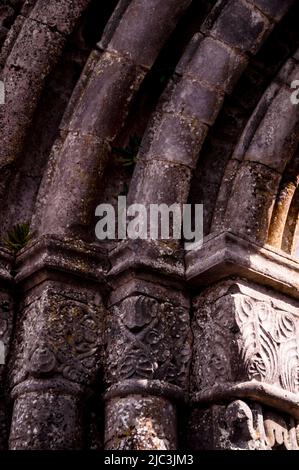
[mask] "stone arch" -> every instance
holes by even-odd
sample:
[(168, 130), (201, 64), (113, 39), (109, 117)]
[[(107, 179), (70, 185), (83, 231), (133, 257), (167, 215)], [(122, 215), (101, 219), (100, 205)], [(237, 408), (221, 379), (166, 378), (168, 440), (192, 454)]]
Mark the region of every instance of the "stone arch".
[[(297, 107), (291, 102), (290, 95), (292, 91), (289, 87), (294, 77), (298, 72), (298, 65), (295, 59), (290, 59), (282, 69), (279, 74), (276, 82), (271, 85), (261, 100), (247, 126), (237, 146), (223, 178), (224, 182), (219, 195), (221, 202), (218, 206), (213, 225), (217, 228), (221, 227), (218, 216), (223, 217), (223, 226), (243, 235), (261, 244), (267, 243), (269, 229), (276, 196), (279, 190), (279, 185), (286, 166), (291, 159), (296, 149), (298, 140), (298, 124), (299, 112)], [(230, 175), (232, 164), (235, 164), (235, 177)], [(226, 181), (230, 182), (231, 190), (227, 188)], [(285, 116), (282, 125), (280, 120), (281, 116)], [(245, 193), (248, 188), (250, 194)]]
[[(202, 30), (202, 34), (194, 37), (195, 49), (187, 49), (182, 59), (184, 66), (183, 73), (179, 62), (177, 69), (178, 77), (165, 93), (160, 106), (146, 135), (141, 154), (142, 158), (136, 169), (131, 190), (129, 196), (130, 200), (148, 201), (155, 202), (157, 197), (168, 200), (167, 195), (182, 203), (187, 200), (192, 172), (209, 127), (213, 125), (222, 105), (225, 94), (230, 92), (234, 84), (248, 63), (247, 54), (256, 52), (275, 23), (258, 8), (246, 3), (228, 2), (221, 11), (215, 7)], [(170, 190), (173, 182), (181, 181), (175, 194)], [(211, 68), (209, 57), (217, 57), (216, 65)], [(158, 176), (160, 187), (164, 189), (160, 196), (156, 186)], [(239, 44), (245, 36), (246, 40), (239, 48)], [(230, 29), (230, 33), (227, 37), (224, 32)], [(160, 169), (155, 168), (155, 159)]]
[[(121, 18), (117, 15), (111, 19), (112, 22), (118, 20), (118, 24), (107, 28), (108, 39), (104, 35), (98, 49), (95, 50), (87, 65), (70, 105), (70, 109), (61, 126), (62, 137), (51, 158), (40, 192), (35, 224), (41, 234), (55, 232), (72, 234), (76, 229), (84, 238), (84, 227), (88, 229), (93, 212), (96, 198), (110, 147), (122, 127), (130, 105), (145, 76), (152, 66), (159, 52), (185, 10), (190, 5), (190, 0), (170, 1), (164, 2), (159, 17), (152, 14), (158, 6), (156, 0), (150, 1), (133, 0), (125, 9)], [(68, 182), (65, 186), (62, 180), (65, 170), (68, 174)], [(77, 171), (80, 166), (81, 178)], [(67, 160), (68, 168), (64, 168)], [(50, 198), (47, 203), (47, 193)], [(96, 93), (97, 88), (101, 93)]]
[(18, 19), (14, 24), (13, 31), (6, 41), (2, 49), (0, 62), (3, 67), (1, 71), (1, 76), (4, 82), (6, 91), (6, 103), (5, 108), (1, 108), (1, 120), (2, 142), (0, 158), (1, 164), (1, 197), (5, 196), (5, 190), (7, 186), (11, 170), (20, 153), (47, 77), (57, 62), (62, 52), (67, 39), (90, 0), (82, 0), (77, 2), (76, 7), (68, 1), (64, 2), (55, 1), (45, 7), (42, 1), (38, 1), (34, 4), (26, 2)]
[[(165, 53), (178, 43), (179, 49), (170, 63), (177, 66), (162, 78), (164, 83), (155, 94), (155, 103), (147, 112), (139, 129), (145, 130), (129, 189), (129, 203), (170, 203), (201, 202), (192, 196), (192, 177), (198, 169), (207, 170), (200, 158), (208, 153), (205, 146), (219, 124), (217, 117), (226, 117), (228, 97), (238, 95), (237, 86), (268, 37), (270, 50), (276, 51), (274, 35), (294, 1), (228, 0), (198, 2), (187, 0), (120, 0), (106, 25), (100, 42), (88, 46), (79, 61), (80, 77), (72, 79), (68, 90), (73, 92), (61, 106), (55, 135), (45, 154), (45, 169), (40, 165), (40, 178), (30, 196), (31, 235), (19, 252), (0, 246), (0, 343), (5, 346), (10, 363), (0, 366), (0, 418), (6, 420), (5, 402), (14, 400), (12, 418), (7, 434), (0, 435), (0, 446), (12, 449), (76, 449), (85, 446), (112, 449), (174, 449), (182, 445), (177, 418), (188, 400), (184, 431), (187, 448), (273, 449), (284, 440), (284, 448), (299, 448), (295, 429), (298, 424), (298, 314), (298, 262), (276, 248), (290, 252), (297, 234), (298, 194), (293, 178), (297, 177), (298, 109), (290, 105), (288, 83), (298, 72), (298, 54), (289, 47), (293, 34), (284, 41), (279, 58), (261, 73), (264, 79), (260, 91), (267, 90), (257, 105), (259, 94), (250, 93), (252, 101), (240, 125), (229, 146), (232, 156), (227, 166), (221, 164), (209, 209), (209, 222), (203, 247), (188, 254), (172, 241), (128, 240), (114, 244), (94, 243), (94, 204), (105, 199), (105, 187), (113, 188), (113, 175), (106, 172), (115, 143), (128, 141), (135, 110), (146, 93)], [(93, 2), (68, 0), (49, 2), (45, 8), (42, 0), (26, 2), (3, 46), (1, 58), (4, 79), (17, 80), (17, 95), (11, 95), (7, 114), (1, 109), (4, 125), (1, 165), (10, 171), (1, 173), (1, 195), (9, 201), (0, 211), (4, 219), (13, 218), (9, 199), (19, 185), (6, 189), (15, 163), (24, 155), (29, 166), (32, 141), (26, 141), (36, 111), (42, 111), (41, 95), (58, 60), (66, 57), (62, 51), (76, 25), (84, 23), (83, 12)], [(32, 27), (52, 38), (40, 51)], [(34, 83), (33, 89), (24, 87), (17, 75), (27, 72)], [(202, 188), (212, 177), (196, 181)], [(244, 198), (244, 177), (250, 190)], [(0, 230), (5, 231), (12, 221), (7, 219)], [(280, 63), (285, 63), (275, 80), (274, 76)], [(200, 11), (199, 18), (190, 19), (194, 11)], [(32, 69), (27, 64), (36, 51)], [(250, 212), (253, 206), (262, 206), (261, 211)], [(213, 169), (213, 151), (208, 157)]]

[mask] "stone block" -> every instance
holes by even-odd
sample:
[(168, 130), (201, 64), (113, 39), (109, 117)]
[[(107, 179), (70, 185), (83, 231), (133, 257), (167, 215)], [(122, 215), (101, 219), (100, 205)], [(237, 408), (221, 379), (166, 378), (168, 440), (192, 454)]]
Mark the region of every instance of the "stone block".
[(174, 163), (179, 163), (194, 169), (196, 166), (198, 154), (202, 144), (206, 136), (208, 129), (206, 125), (191, 122), (179, 115), (169, 114), (165, 114), (157, 131), (153, 138), (150, 150), (146, 153), (146, 159), (151, 160), (155, 158), (160, 159)]
[[(231, 92), (237, 80), (247, 64), (247, 59), (233, 49), (230, 48), (224, 44), (212, 38), (205, 38), (200, 44), (189, 65), (186, 70), (186, 73), (205, 83), (216, 90), (220, 89), (224, 92)], [(211, 56), (214, 59), (211, 61)]]
[(282, 174), (288, 162), (288, 161), (294, 153), (298, 144), (298, 134), (299, 118), (297, 106), (292, 103), (290, 99), (291, 95), (289, 90), (283, 87), (274, 98), (270, 104), (268, 110), (254, 136), (245, 154), (245, 160), (262, 164)]
[(152, 204), (161, 204), (186, 203), (188, 196), (189, 186), (192, 175), (192, 170), (187, 167), (165, 161), (157, 160), (149, 161), (141, 170), (143, 177), (139, 178), (136, 185), (132, 190), (134, 194), (134, 201), (139, 203)]
[(10, 438), (9, 443), (10, 450), (77, 450), (82, 449), (83, 443), (83, 435), (82, 431), (83, 417), (83, 406), (82, 398), (63, 392), (46, 391), (42, 393), (36, 391), (32, 391), (17, 398), (14, 404), (14, 419), (12, 423)]
[(108, 385), (116, 383), (120, 381), (133, 379), (154, 380), (162, 380), (186, 390), (191, 352), (191, 332), (189, 326), (189, 314), (188, 309), (170, 302), (150, 296), (136, 293), (124, 299), (111, 307), (106, 320), (106, 337), (105, 378)]
[(190, 4), (190, 0), (166, 0), (161, 3), (159, 0), (134, 0), (128, 7), (119, 24), (108, 46), (108, 50), (114, 50), (126, 56), (135, 63), (150, 68), (153, 64), (162, 47), (175, 27), (180, 17)]
[(214, 24), (210, 32), (211, 35), (244, 52), (256, 53), (265, 37), (270, 30), (271, 25), (268, 19), (261, 12), (242, 0), (230, 0), (224, 7)]
[[(115, 398), (107, 402), (106, 407), (106, 414), (108, 418), (105, 431), (106, 439), (106, 450), (145, 450), (149, 449), (158, 450), (172, 450), (176, 449), (177, 440), (176, 433), (176, 420), (177, 418), (175, 406), (169, 401), (161, 397), (144, 397), (135, 395), (124, 398)], [(126, 419), (122, 419), (125, 415)]]
[(251, 0), (253, 4), (257, 6), (259, 8), (266, 14), (272, 17), (277, 21), (279, 21), (287, 12), (294, 3), (294, 1), (292, 0), (282, 0), (284, 1), (278, 0)]
[(266, 243), (273, 209), (278, 188), (281, 177), (277, 172), (272, 170), (261, 164), (248, 161), (241, 165), (233, 185), (232, 196), (229, 201), (227, 207), (225, 224), (227, 228), (233, 229), (234, 233), (245, 236), (248, 239), (262, 245)]
[(76, 233), (84, 239), (89, 236), (94, 240), (94, 230), (92, 223), (98, 190), (98, 184), (103, 174), (108, 151), (108, 144), (96, 138), (91, 135), (73, 132), (69, 132), (61, 149), (56, 164), (56, 169), (49, 187), (48, 197), (48, 201), (51, 200), (42, 216), (41, 224), (38, 228), (40, 234), (55, 233), (55, 234), (70, 235)]
[[(218, 284), (216, 288), (206, 290), (205, 294), (198, 297), (194, 304), (195, 314), (193, 326), (194, 341), (194, 354), (192, 374), (193, 380), (193, 389), (200, 390), (215, 389), (215, 385), (230, 385), (234, 382), (240, 383), (253, 382), (253, 386), (258, 382), (262, 382), (278, 390), (290, 392), (290, 396), (298, 392), (298, 385), (296, 372), (299, 362), (298, 337), (299, 333), (298, 312), (299, 303), (282, 296), (277, 296), (271, 291), (261, 289), (257, 286), (237, 280)], [(261, 394), (260, 400), (267, 404), (267, 394)]]
[(85, 133), (92, 134), (100, 138), (114, 139), (123, 124), (131, 99), (138, 88), (144, 77), (144, 72), (137, 68), (132, 64), (127, 62), (125, 59), (110, 53), (104, 53), (99, 61), (96, 65), (87, 85), (79, 100), (74, 116), (70, 123), (69, 128), (73, 131), (81, 130)]
[(24, 69), (31, 76), (38, 75), (40, 82), (48, 74), (64, 47), (65, 39), (59, 33), (51, 31), (49, 27), (46, 25), (27, 19), (24, 23), (7, 61), (7, 66), (12, 66)]
[(12, 353), (12, 369), (10, 379), (10, 385), (14, 388), (21, 385), (26, 390), (26, 383), (30, 389), (30, 384), (33, 379), (45, 384), (45, 388), (51, 388), (51, 379), (54, 386), (56, 380), (84, 387), (92, 386), (96, 379), (103, 354), (103, 325), (104, 307), (98, 294), (89, 287), (84, 286), (79, 290), (75, 283), (72, 285), (61, 282), (49, 280), (43, 283), (44, 290), (40, 295), (37, 289), (32, 289), (22, 304), (22, 315), (18, 323), (18, 333), (14, 339), (14, 345)]
[(171, 101), (165, 105), (165, 109), (180, 114), (189, 119), (194, 119), (205, 124), (212, 125), (214, 122), (218, 113), (223, 100), (223, 96), (196, 80), (188, 77), (183, 77), (174, 90)]

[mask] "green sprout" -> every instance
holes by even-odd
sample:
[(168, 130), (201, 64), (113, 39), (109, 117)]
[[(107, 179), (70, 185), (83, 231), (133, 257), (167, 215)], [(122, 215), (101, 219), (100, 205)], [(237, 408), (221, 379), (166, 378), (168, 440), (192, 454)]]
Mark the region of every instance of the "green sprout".
[(125, 147), (121, 148), (117, 147), (113, 147), (113, 152), (121, 156), (120, 161), (124, 167), (128, 169), (132, 169), (135, 165), (138, 159), (138, 152), (141, 144), (141, 140), (143, 140), (136, 134), (132, 135), (134, 136), (130, 136), (128, 145)]
[(7, 232), (6, 238), (3, 240), (6, 247), (7, 248), (15, 253), (16, 253), (26, 246), (31, 239), (32, 235), (30, 231), (30, 224), (27, 222), (15, 225), (11, 230)]

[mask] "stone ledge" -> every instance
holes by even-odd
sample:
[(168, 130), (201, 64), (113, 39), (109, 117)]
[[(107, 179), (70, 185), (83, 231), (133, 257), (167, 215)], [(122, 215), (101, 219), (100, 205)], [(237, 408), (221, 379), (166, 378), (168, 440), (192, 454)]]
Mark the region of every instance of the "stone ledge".
[(20, 283), (42, 270), (51, 271), (56, 271), (70, 274), (98, 282), (103, 282), (105, 273), (108, 269), (108, 263), (106, 255), (102, 249), (95, 245), (90, 245), (78, 240), (63, 239), (51, 236), (46, 236), (34, 241), (24, 249), (20, 251), (16, 258), (16, 274), (15, 279), (16, 283)]
[(299, 419), (299, 395), (295, 393), (285, 390), (277, 386), (265, 383), (254, 381), (249, 381), (236, 384), (225, 383), (217, 385), (207, 390), (195, 393), (191, 399), (192, 403), (202, 406), (206, 403), (213, 403), (231, 401), (238, 398), (247, 398), (275, 408), (283, 412), (288, 413), (298, 419)]
[(110, 287), (115, 288), (111, 293), (108, 306), (112, 307), (126, 298), (130, 296), (142, 295), (154, 298), (159, 301), (170, 302), (174, 305), (189, 309), (190, 307), (190, 299), (184, 288), (184, 285), (180, 283), (176, 284), (168, 281), (170, 280), (161, 276), (159, 279), (158, 275), (153, 275), (131, 271), (128, 271), (116, 280), (115, 284), (110, 282)]
[(205, 286), (219, 281), (230, 276), (236, 276), (245, 278), (263, 285), (268, 286), (299, 299), (299, 261), (283, 252), (266, 245), (262, 247), (255, 244), (230, 232), (221, 232), (223, 233), (212, 234), (205, 239), (201, 248), (187, 253), (185, 257), (186, 265), (186, 278), (190, 286)]
[(123, 272), (135, 270), (153, 272), (171, 279), (184, 281), (184, 266), (183, 251), (176, 248), (172, 249), (169, 245), (160, 241), (140, 240), (127, 240), (120, 243), (110, 251), (109, 256), (112, 267), (108, 274), (109, 278), (113, 279), (121, 275)]
[(69, 380), (57, 378), (52, 378), (50, 379), (44, 379), (40, 380), (34, 379), (29, 379), (17, 385), (12, 389), (11, 393), (11, 397), (14, 399), (22, 395), (37, 392), (45, 393), (62, 394), (60, 395), (68, 394), (78, 396), (88, 393), (88, 389), (86, 389), (80, 385), (75, 382), (70, 382)]

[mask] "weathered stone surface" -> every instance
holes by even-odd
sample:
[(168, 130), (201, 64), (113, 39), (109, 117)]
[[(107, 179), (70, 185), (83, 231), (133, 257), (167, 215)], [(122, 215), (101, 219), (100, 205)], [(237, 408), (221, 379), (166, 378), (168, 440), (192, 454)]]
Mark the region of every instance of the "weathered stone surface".
[[(288, 299), (274, 299), (273, 295), (261, 292), (253, 286), (249, 288), (238, 283), (231, 282), (220, 285), (216, 289), (208, 291), (208, 297), (203, 296), (198, 298), (195, 307), (196, 312), (195, 321), (199, 325), (193, 328), (195, 340), (194, 347), (194, 367), (198, 369), (194, 375), (197, 379), (195, 387), (202, 390), (222, 383), (251, 380), (264, 382), (275, 385), (291, 392), (298, 392), (296, 373), (299, 359), (297, 347), (298, 333), (297, 317), (298, 313), (298, 303), (288, 303)], [(203, 357), (198, 359), (202, 353)]]
[(191, 341), (189, 325), (189, 315), (187, 310), (178, 305), (174, 305), (169, 302), (163, 302), (157, 298), (141, 295), (133, 295), (113, 306), (107, 319), (106, 333), (107, 349), (107, 380), (108, 384), (131, 378), (158, 379), (173, 383), (185, 388), (187, 383), (189, 361), (191, 353)]
[(211, 30), (211, 35), (226, 43), (243, 51), (256, 52), (261, 41), (269, 31), (270, 27), (268, 19), (258, 10), (252, 7), (244, 1), (230, 0), (224, 7)]
[[(191, 178), (191, 169), (185, 166), (161, 160), (153, 160), (145, 164), (144, 168), (140, 168), (140, 172), (141, 176), (137, 179), (136, 188), (132, 186), (132, 195), (130, 196), (135, 202), (157, 204), (163, 203), (171, 205), (174, 201), (177, 203), (184, 203), (187, 197), (187, 190), (188, 184)], [(147, 177), (144, 177), (145, 173)]]
[(212, 125), (218, 113), (220, 105), (223, 99), (224, 98), (196, 80), (188, 78), (181, 80), (175, 89), (173, 99), (171, 103), (166, 108), (173, 110), (177, 113), (188, 118), (191, 120), (198, 120), (199, 122)]
[(82, 425), (82, 403), (77, 396), (68, 395), (66, 392), (59, 394), (49, 391), (41, 393), (33, 391), (20, 396), (16, 399), (13, 412), (14, 418), (10, 436), (10, 450), (65, 450), (82, 449), (83, 444)]
[(7, 61), (7, 65), (24, 69), (30, 76), (38, 73), (39, 81), (47, 75), (57, 56), (61, 51), (64, 44), (64, 40), (59, 33), (53, 31), (46, 25), (27, 19), (24, 23), (13, 49)]
[[(275, 97), (270, 106), (268, 111), (255, 135), (245, 156), (245, 160), (247, 160), (261, 163), (279, 172), (283, 172), (289, 158), (295, 151), (298, 143), (299, 129), (299, 115), (298, 108), (292, 104), (288, 89), (281, 89), (280, 93)], [(299, 66), (297, 74), (299, 77)], [(293, 81), (290, 77), (290, 83)]]
[[(212, 38), (207, 38), (202, 41), (190, 63), (186, 71), (189, 74), (206, 83), (217, 90), (221, 88), (224, 92), (228, 92), (232, 91), (234, 85), (245, 66), (246, 62), (246, 58), (234, 50), (228, 47), (223, 43)], [(213, 62), (209, 61), (211, 56), (213, 56)]]
[[(291, 102), (291, 82), (297, 80), (299, 33), (294, 20), (299, 15), (299, 3), (258, 0), (229, 0), (192, 2), (188, 0), (126, 0), (103, 2), (84, 0), (6, 0), (0, 5), (0, 78), (5, 84), (5, 103), (0, 105), (0, 218), (0, 449), (68, 450), (77, 449), (140, 450), (188, 450), (213, 449), (254, 450), (298, 450), (299, 397), (298, 212), (298, 106)], [(166, 204), (204, 203), (204, 240), (201, 248), (186, 253), (182, 239), (159, 239), (95, 241), (95, 205), (108, 202), (116, 209), (119, 195), (128, 195), (127, 203)]]
[[(114, 50), (127, 56), (131, 60), (136, 63), (147, 67), (151, 67), (156, 56), (164, 43), (174, 28), (182, 14), (190, 4), (190, 0), (165, 0), (162, 5), (158, 0), (133, 0), (128, 7), (108, 46), (108, 50)], [(130, 30), (130, 34), (125, 43), (123, 37)]]
[(192, 124), (179, 115), (166, 114), (161, 122), (158, 135), (154, 136), (151, 147), (145, 158), (146, 160), (161, 159), (174, 163), (179, 163), (194, 168), (196, 164), (198, 152), (197, 151), (206, 136), (207, 130), (207, 126), (203, 125)]
[(176, 410), (172, 403), (165, 399), (156, 397), (144, 397), (136, 395), (127, 398), (113, 399), (106, 404), (106, 414), (109, 418), (106, 425), (106, 441), (105, 446), (107, 450), (145, 450), (149, 449), (160, 450), (171, 450), (175, 449), (177, 444), (176, 427)]
[[(72, 290), (62, 284), (50, 282), (45, 285), (42, 294), (31, 294), (23, 308), (22, 318), (19, 325), (19, 333), (15, 345), (14, 367), (11, 376), (11, 383), (15, 386), (31, 377), (44, 378), (49, 376), (58, 377), (86, 386), (93, 383), (97, 374), (97, 369), (102, 352), (102, 323), (104, 310), (96, 293)], [(21, 349), (18, 345), (23, 344)]]
[[(90, 133), (102, 138), (113, 139), (122, 123), (132, 97), (144, 77), (144, 72), (133, 64), (129, 63), (120, 56), (109, 53), (105, 53), (96, 65), (83, 95), (79, 101), (74, 115), (69, 125), (69, 129), (75, 131), (82, 130), (86, 133)], [(120, 109), (120, 103), (123, 105)]]
[[(42, 219), (38, 228), (40, 234), (54, 233), (71, 236), (75, 228), (80, 232), (82, 239), (87, 238), (88, 228), (94, 215), (94, 209), (99, 183), (103, 174), (108, 151), (109, 147), (107, 143), (98, 139), (92, 135), (75, 132), (69, 132), (65, 139), (63, 147), (61, 148), (59, 157), (56, 163), (56, 171), (51, 181), (51, 197), (52, 203), (41, 215)], [(90, 159), (85, 159), (85, 166), (81, 165), (82, 154), (88, 145)], [(67, 174), (67, 184), (62, 184), (62, 179)]]
[(235, 179), (232, 194), (234, 195), (228, 203), (226, 213), (226, 227), (232, 229), (237, 233), (244, 236), (249, 239), (258, 243), (263, 244), (267, 241), (269, 227), (271, 219), (274, 203), (274, 199), (281, 178), (279, 174), (263, 165), (253, 162), (245, 162), (239, 169)]
[(0, 51), (0, 68), (4, 67), (6, 61), (11, 51), (20, 31), (25, 20), (24, 16), (19, 15), (16, 19), (13, 25), (9, 30), (4, 43)]
[(293, 0), (285, 0), (282, 2), (279, 0), (255, 0), (251, 3), (253, 3), (259, 8), (267, 14), (273, 17), (277, 20), (279, 20), (288, 10), (292, 5), (294, 3)]
[(197, 410), (193, 412), (190, 418), (190, 434), (191, 448), (195, 450), (229, 450), (298, 450), (298, 441), (297, 434), (298, 424), (294, 419), (286, 415), (282, 416), (276, 413), (272, 409), (251, 403), (247, 403), (241, 400), (236, 400), (231, 402), (228, 406), (214, 406), (209, 409), (203, 410)]
[(269, 246), (262, 247), (236, 235), (234, 233), (225, 231), (218, 234), (213, 234), (205, 238), (201, 249), (191, 251), (185, 255), (186, 265), (186, 277), (190, 283), (200, 286), (204, 285), (206, 286), (219, 280), (231, 276), (237, 276), (244, 277), (260, 284), (272, 287), (280, 292), (284, 292), (292, 297), (298, 298), (298, 272), (299, 264), (297, 259), (292, 258), (285, 253), (276, 250)]
[(89, 5), (89, 0), (77, 0), (75, 3), (71, 0), (56, 0), (46, 3), (42, 0), (37, 0), (33, 9), (30, 14), (30, 18), (40, 23), (46, 24), (52, 29), (56, 30), (64, 34), (70, 34), (85, 8)]

